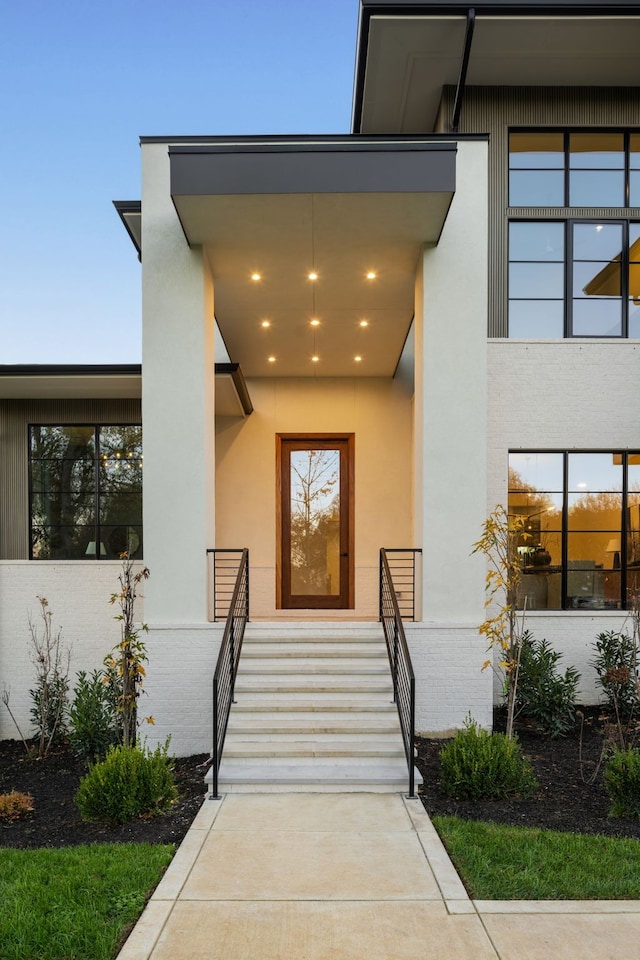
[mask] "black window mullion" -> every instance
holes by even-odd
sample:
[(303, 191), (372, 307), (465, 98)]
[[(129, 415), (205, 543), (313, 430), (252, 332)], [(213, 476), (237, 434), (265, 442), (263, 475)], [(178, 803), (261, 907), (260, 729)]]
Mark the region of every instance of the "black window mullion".
[(570, 203), (570, 135), (568, 130), (565, 130), (564, 135), (564, 206), (567, 207)]
[(573, 250), (574, 246), (573, 239), (573, 232), (574, 220), (567, 220), (565, 226), (565, 338), (569, 338), (573, 337)]
[(622, 234), (623, 242), (621, 254), (621, 286), (622, 308), (622, 338), (628, 338), (629, 334), (629, 326), (628, 322), (629, 314), (629, 274), (630, 244), (629, 237), (630, 233), (628, 220), (622, 221)]
[(629, 209), (630, 203), (630, 132), (625, 130), (624, 135), (624, 206)]
[(628, 518), (628, 453), (622, 453), (622, 460), (623, 467), (622, 494), (621, 540), (620, 563), (620, 579), (621, 609), (627, 609), (627, 561), (628, 557), (627, 544)]
[(568, 573), (567, 569), (568, 563), (568, 453), (563, 451), (563, 492), (562, 525), (561, 560), (561, 606), (563, 610), (568, 608), (568, 599), (567, 595), (568, 583)]

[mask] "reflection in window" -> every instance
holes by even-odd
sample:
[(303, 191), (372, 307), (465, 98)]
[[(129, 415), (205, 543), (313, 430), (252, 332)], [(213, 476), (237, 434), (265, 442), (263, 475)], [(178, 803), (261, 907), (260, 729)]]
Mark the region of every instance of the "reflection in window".
[(142, 435), (140, 426), (55, 425), (30, 427), (30, 546), (32, 559), (115, 559), (125, 551), (138, 558), (142, 555)]
[(509, 205), (525, 207), (620, 207), (640, 205), (640, 135), (621, 132), (605, 132), (591, 131), (577, 132), (532, 131), (509, 133)]
[(517, 452), (509, 455), (509, 513), (527, 517), (526, 527), (517, 546), (524, 563), (519, 601), (531, 609), (619, 609), (628, 605), (630, 598), (640, 590), (640, 453), (561, 453)]
[[(640, 223), (624, 221), (510, 221), (509, 226), (509, 337), (514, 338), (553, 338), (566, 336), (587, 337), (640, 337)], [(565, 230), (568, 230), (568, 243), (565, 248)], [(570, 291), (570, 296), (565, 298), (565, 290)]]

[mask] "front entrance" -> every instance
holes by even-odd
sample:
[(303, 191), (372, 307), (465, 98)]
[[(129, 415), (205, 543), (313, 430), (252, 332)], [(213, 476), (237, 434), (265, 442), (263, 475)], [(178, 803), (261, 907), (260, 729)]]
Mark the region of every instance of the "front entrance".
[(278, 531), (277, 606), (281, 609), (346, 609), (354, 607), (353, 574), (354, 565), (353, 525), (354, 434), (322, 434), (306, 435), (277, 435)]

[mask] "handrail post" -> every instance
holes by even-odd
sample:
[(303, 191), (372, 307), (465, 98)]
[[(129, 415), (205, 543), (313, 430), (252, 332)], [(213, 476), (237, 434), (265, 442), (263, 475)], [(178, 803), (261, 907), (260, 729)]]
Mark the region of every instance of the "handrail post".
[(212, 794), (214, 799), (219, 799), (218, 788), (218, 771), (219, 767), (218, 756), (218, 686), (217, 677), (214, 677), (213, 686), (213, 743), (212, 758), (213, 762), (212, 769), (213, 776), (212, 785)]

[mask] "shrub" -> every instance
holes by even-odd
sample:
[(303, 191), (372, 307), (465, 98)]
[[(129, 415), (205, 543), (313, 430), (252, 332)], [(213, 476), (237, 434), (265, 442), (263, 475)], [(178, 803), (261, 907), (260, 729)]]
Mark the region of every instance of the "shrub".
[(36, 686), (29, 691), (32, 701), (31, 717), (37, 732), (38, 742), (38, 754), (41, 759), (45, 757), (54, 741), (64, 736), (64, 715), (66, 706), (70, 657), (70, 650), (63, 646), (61, 628), (53, 629), (53, 613), (48, 608), (48, 600), (41, 596), (37, 596), (40, 606), (40, 624), (35, 623), (30, 614), (28, 620), (32, 661), (36, 669)]
[(610, 631), (599, 634), (595, 643), (597, 654), (592, 663), (598, 675), (596, 683), (604, 692), (608, 707), (618, 722), (628, 723), (640, 704), (640, 696), (638, 678), (638, 652), (634, 639), (621, 632)]
[(95, 670), (89, 677), (84, 670), (78, 673), (73, 702), (68, 711), (69, 729), (69, 739), (75, 751), (81, 756), (92, 762), (103, 759), (109, 747), (118, 743), (120, 738), (114, 687), (108, 675), (103, 670)]
[(0, 794), (0, 821), (12, 821), (33, 810), (33, 799), (31, 795), (16, 791), (5, 794)]
[(442, 786), (445, 792), (456, 799), (481, 800), (502, 799), (512, 796), (526, 796), (531, 794), (537, 786), (530, 764), (522, 755), (520, 745), (515, 737), (510, 738), (503, 734), (486, 732), (468, 718), (462, 731), (458, 732), (452, 741), (445, 745), (440, 752)]
[(604, 777), (605, 785), (612, 803), (610, 813), (613, 816), (640, 817), (640, 750), (633, 748), (624, 750), (616, 749), (608, 761), (605, 768)]
[(118, 824), (124, 823), (140, 815), (155, 815), (168, 809), (177, 797), (172, 765), (167, 753), (168, 741), (163, 746), (159, 746), (152, 752), (135, 747), (119, 746), (110, 748), (104, 761), (97, 763), (81, 781), (76, 797), (76, 802), (83, 820), (95, 820)]
[(563, 655), (553, 650), (546, 640), (537, 641), (529, 631), (525, 631), (522, 644), (517, 695), (519, 713), (531, 720), (538, 732), (551, 738), (563, 737), (575, 725), (575, 711), (576, 691), (581, 675), (572, 667), (567, 667), (563, 675), (558, 671), (557, 664)]

